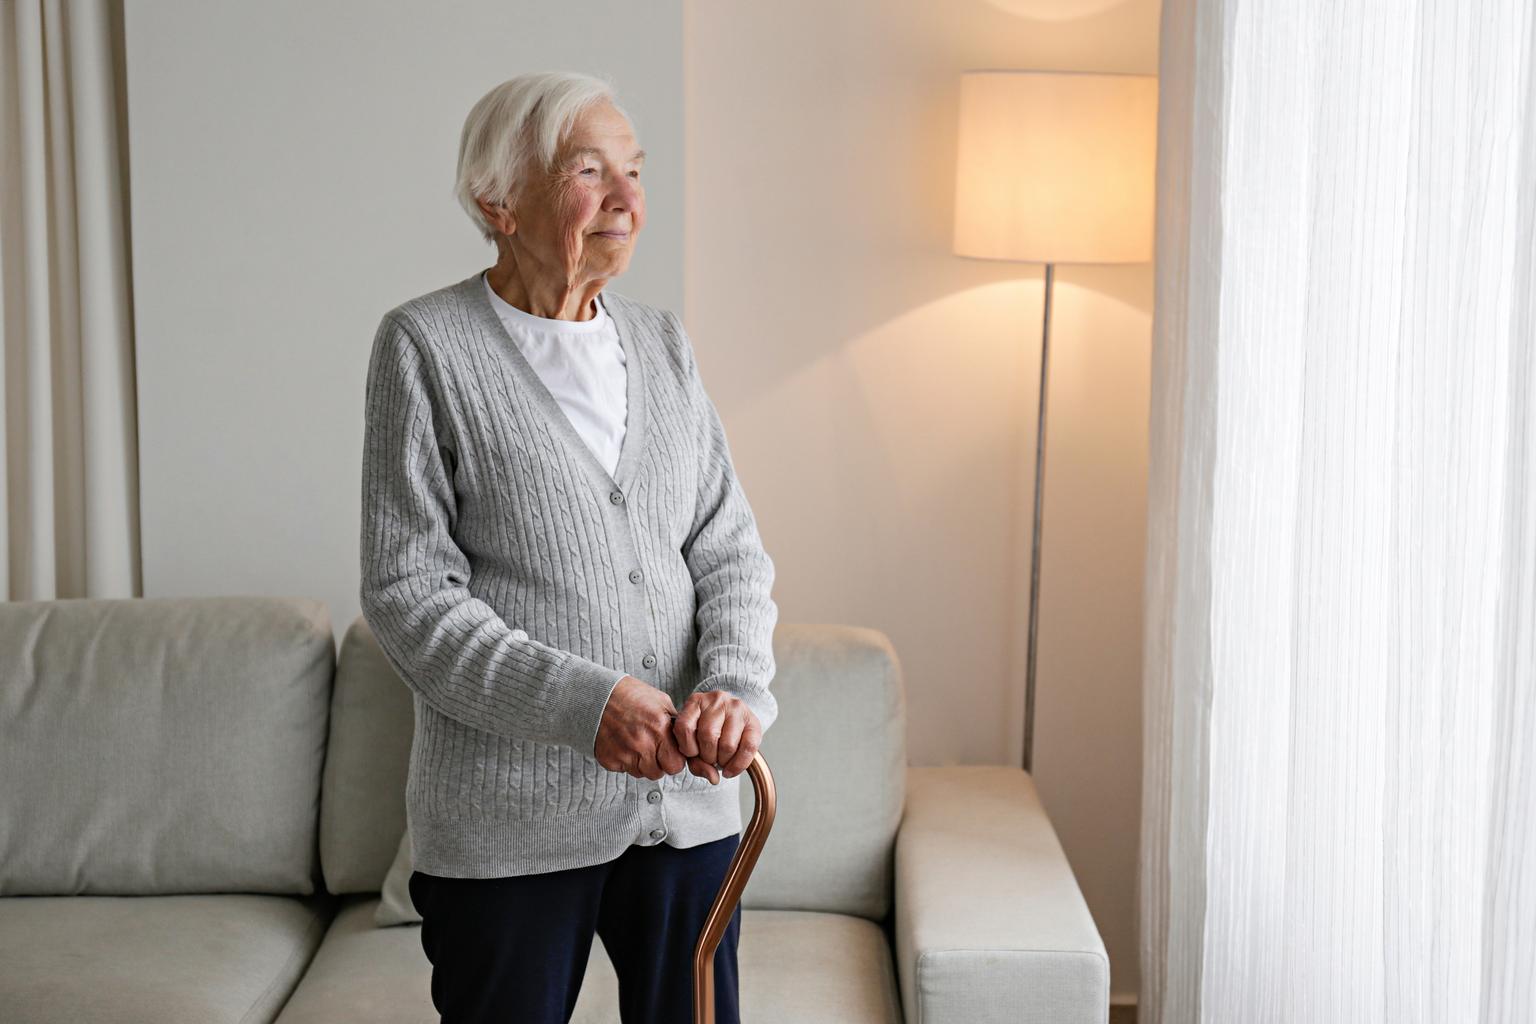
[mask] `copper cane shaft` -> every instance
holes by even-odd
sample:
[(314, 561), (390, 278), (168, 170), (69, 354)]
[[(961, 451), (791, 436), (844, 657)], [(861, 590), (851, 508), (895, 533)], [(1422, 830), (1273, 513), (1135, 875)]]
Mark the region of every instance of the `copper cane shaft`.
[(694, 1024), (715, 1024), (713, 961), (715, 954), (766, 839), (775, 816), (776, 794), (772, 776), (760, 750), (746, 769), (755, 789), (756, 802), (752, 817), (729, 865), (721, 888), (713, 904), (697, 943), (694, 959)]

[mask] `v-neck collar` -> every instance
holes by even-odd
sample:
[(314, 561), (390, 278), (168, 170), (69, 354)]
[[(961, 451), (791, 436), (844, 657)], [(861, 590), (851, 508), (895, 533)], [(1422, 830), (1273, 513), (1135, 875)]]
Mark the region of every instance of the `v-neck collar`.
[(565, 445), (569, 453), (586, 467), (594, 482), (606, 489), (627, 490), (634, 477), (640, 452), (644, 444), (647, 416), (643, 359), (630, 331), (630, 322), (621, 302), (610, 303), (600, 295), (597, 300), (602, 303), (613, 323), (625, 356), (627, 409), (625, 429), (618, 463), (612, 476), (583, 439), (507, 330), (487, 293), (481, 270), (459, 284), (468, 309), (486, 337), (496, 340), (508, 353), (516, 372), (553, 431)]

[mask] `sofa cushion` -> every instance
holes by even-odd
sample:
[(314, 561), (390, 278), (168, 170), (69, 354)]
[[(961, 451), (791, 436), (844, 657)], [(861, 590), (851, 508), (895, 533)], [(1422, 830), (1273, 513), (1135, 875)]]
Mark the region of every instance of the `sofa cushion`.
[(422, 918), (415, 906), (409, 891), (410, 878), (414, 871), (414, 859), (410, 835), (408, 829), (402, 836), (395, 860), (390, 869), (381, 891), (375, 921), (381, 927), (422, 922)]
[[(778, 699), (779, 716), (763, 737), (761, 752), (772, 774), (777, 797), (775, 821), (741, 898), (742, 908), (823, 911), (883, 920), (891, 908), (894, 840), (904, 811), (906, 768), (905, 696), (899, 660), (887, 635), (875, 629), (844, 625), (780, 625), (775, 635), (776, 674), (771, 686)], [(743, 824), (748, 823), (755, 798), (749, 778), (740, 788)]]
[[(803, 1024), (899, 1024), (902, 1015), (889, 946), (882, 928), (862, 918), (837, 914), (743, 910), (738, 957), (742, 1019)], [(379, 1024), (413, 1024), (436, 1018), (430, 995), (431, 967), (422, 950), (420, 925), (375, 928), (376, 899), (350, 896), (328, 931), (307, 973), (278, 1019), (278, 1024), (326, 1024), (341, 1020), (365, 1020)], [(600, 939), (594, 936), (583, 984), (570, 1024), (611, 1024), (619, 1019), (617, 977)]]
[(0, 604), (0, 832), (0, 895), (154, 895), (203, 892), (312, 894), (318, 877), (316, 823), (335, 648), (327, 606), (310, 598), (246, 597), (75, 599)]
[(387, 661), (364, 617), (357, 617), (342, 639), (332, 697), (327, 758), (324, 771), (320, 812), (321, 861), (327, 890), (338, 894), (379, 893), (406, 828), (405, 790), (414, 723), (413, 694)]
[(89, 1024), (100, 1021), (155, 1021), (159, 1024), (253, 1023), (270, 1021), (288, 998), (319, 944), (334, 910), (335, 899), (322, 894), (302, 899), (283, 896), (231, 894), (225, 895), (11, 897), (0, 900), (0, 1018), (10, 1024)]

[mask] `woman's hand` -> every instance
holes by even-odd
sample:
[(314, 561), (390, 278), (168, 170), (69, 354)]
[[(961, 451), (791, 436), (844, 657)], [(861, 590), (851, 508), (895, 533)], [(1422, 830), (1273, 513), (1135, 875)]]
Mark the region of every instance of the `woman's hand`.
[(718, 784), (721, 777), (730, 778), (746, 770), (755, 757), (762, 735), (761, 724), (755, 713), (738, 697), (719, 691), (691, 692), (673, 724), (672, 735), (693, 774), (710, 779), (711, 784)]
[(607, 770), (653, 781), (682, 771), (686, 765), (670, 727), (676, 712), (672, 698), (665, 692), (633, 676), (625, 676), (614, 688), (605, 707), (594, 745), (594, 757)]

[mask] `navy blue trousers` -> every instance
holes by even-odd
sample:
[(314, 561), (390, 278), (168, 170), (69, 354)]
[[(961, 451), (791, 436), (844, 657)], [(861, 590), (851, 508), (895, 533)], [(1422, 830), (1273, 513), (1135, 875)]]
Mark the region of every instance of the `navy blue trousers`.
[[(538, 874), (486, 879), (445, 878), (413, 871), (408, 884), (411, 899), (423, 919), (420, 938), (432, 967), (431, 996), (444, 1024), (566, 1024), (573, 1013), (596, 932), (617, 972), (622, 1024), (690, 1024), (693, 1020), (693, 955), (700, 932), (741, 838), (735, 835), (690, 848), (633, 845), (615, 860), (591, 866)], [(739, 1024), (737, 956), (741, 911), (738, 904), (714, 957), (716, 1024)]]

